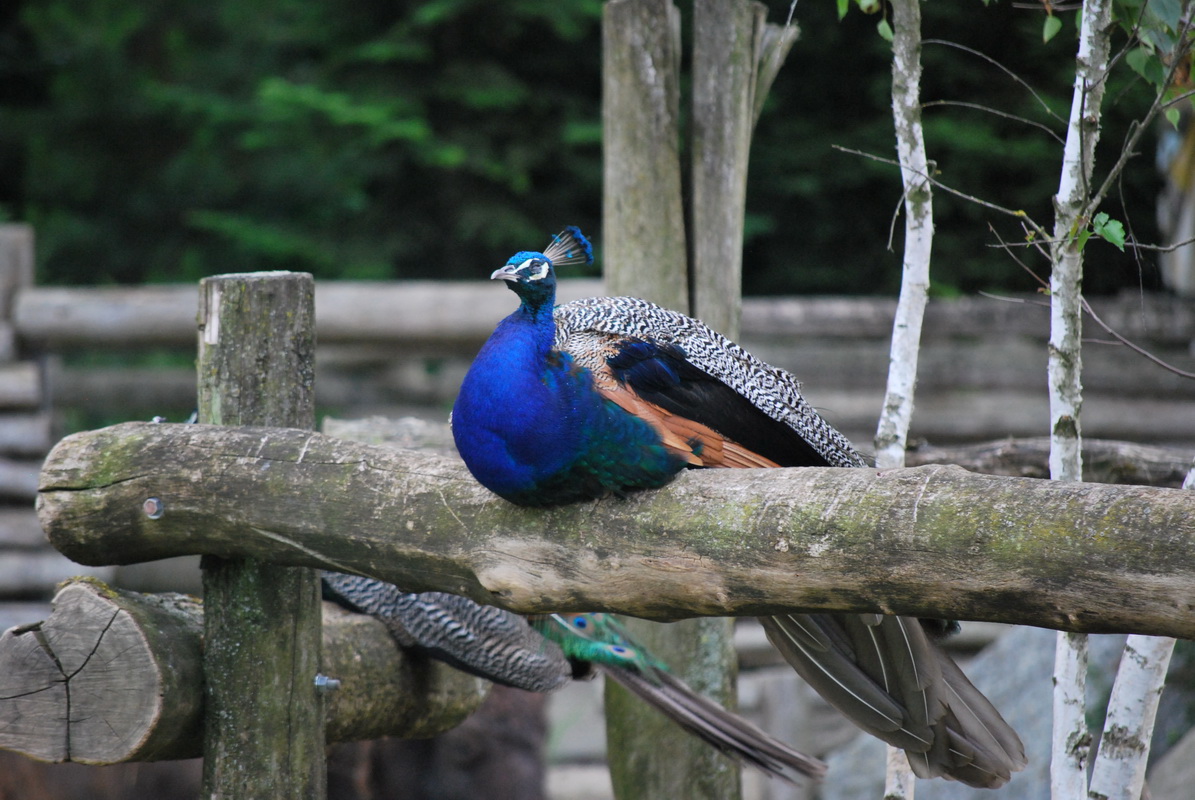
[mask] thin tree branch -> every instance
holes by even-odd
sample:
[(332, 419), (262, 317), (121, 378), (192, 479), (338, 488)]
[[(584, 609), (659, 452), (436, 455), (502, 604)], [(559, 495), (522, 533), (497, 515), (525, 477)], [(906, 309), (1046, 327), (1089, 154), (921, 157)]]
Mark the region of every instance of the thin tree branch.
[[(1034, 221), (1022, 210), (1013, 210), (966, 193), (952, 187), (938, 180), (925, 172), (917, 173), (934, 186), (950, 194), (1005, 215), (1019, 219), (1026, 223), (1040, 236), (1048, 239), (1048, 233)], [(893, 159), (840, 145), (832, 145), (833, 149), (849, 154), (855, 155), (892, 166), (901, 167), (900, 163)]]
[(990, 56), (982, 52), (958, 43), (947, 40), (935, 39), (925, 39), (922, 44), (938, 44), (958, 49), (985, 60), (1005, 73), (1029, 92), (1038, 102), (1050, 117), (1061, 123), (1065, 124), (1066, 120), (1052, 110), (1039, 93), (1027, 82), (1010, 69)]
[(922, 109), (939, 106), (946, 106), (966, 108), (982, 111), (996, 116), (1025, 124), (1039, 129), (1046, 133), (1061, 145), (1064, 141), (1062, 137), (1046, 125), (1019, 115), (1013, 114), (980, 104), (950, 100), (939, 100), (922, 103)]
[[(1084, 296), (1080, 301), (1084, 311), (1093, 321), (1115, 339), (1117, 343), (1125, 346), (1166, 370), (1180, 377), (1187, 379), (1195, 379), (1195, 372), (1189, 372), (1170, 364), (1123, 336), (1102, 320), (1092, 307)], [(1004, 242), (998, 231), (994, 227), (989, 225), (989, 229), (1000, 242), (999, 246), (1007, 248), (1008, 255), (1028, 274), (1044, 288), (1048, 288), (1048, 282), (1040, 276), (1010, 249), (1013, 245)], [(991, 294), (980, 292), (981, 295), (1015, 302), (1015, 298), (999, 298)]]

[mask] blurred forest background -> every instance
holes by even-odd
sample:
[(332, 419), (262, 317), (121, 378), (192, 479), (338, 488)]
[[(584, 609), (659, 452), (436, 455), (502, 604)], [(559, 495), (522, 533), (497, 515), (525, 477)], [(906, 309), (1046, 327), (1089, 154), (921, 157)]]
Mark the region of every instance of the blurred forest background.
[[(195, 280), (207, 274), (263, 269), (305, 270), (322, 279), (479, 278), (514, 250), (541, 246), (563, 224), (578, 223), (601, 244), (600, 2), (596, 0), (434, 0), (427, 2), (300, 0), (157, 0), (10, 0), (0, 5), (0, 220), (26, 221), (36, 226), (39, 282), (100, 284)], [(770, 95), (752, 150), (744, 272), (746, 293), (895, 293), (899, 282), (899, 223), (892, 253), (887, 240), (901, 192), (897, 168), (834, 149), (834, 145), (895, 157), (889, 105), (890, 48), (876, 31), (878, 17), (853, 10), (840, 21), (830, 0), (804, 0), (795, 10), (802, 33)], [(923, 99), (983, 105), (1064, 132), (1076, 49), (1074, 13), (1050, 42), (1042, 43), (1042, 9), (968, 0), (925, 5)], [(1049, 223), (1062, 146), (1042, 128), (958, 105), (930, 105), (925, 115), (928, 150), (946, 184)], [(937, 191), (934, 292), (1034, 291), (1037, 283), (994, 245), (990, 222), (1011, 242), (1022, 238), (1014, 219)], [(1105, 209), (1142, 242), (1157, 242), (1154, 207), (1160, 183), (1149, 151), (1136, 160)], [(1085, 290), (1094, 294), (1158, 286), (1155, 262), (1100, 242), (1088, 248)], [(1131, 120), (1147, 107), (1153, 91), (1121, 63), (1109, 92), (1096, 174), (1114, 162)], [(1016, 72), (1040, 98), (984, 58), (933, 39), (973, 48)], [(790, 3), (770, 1), (770, 21), (783, 22)]]

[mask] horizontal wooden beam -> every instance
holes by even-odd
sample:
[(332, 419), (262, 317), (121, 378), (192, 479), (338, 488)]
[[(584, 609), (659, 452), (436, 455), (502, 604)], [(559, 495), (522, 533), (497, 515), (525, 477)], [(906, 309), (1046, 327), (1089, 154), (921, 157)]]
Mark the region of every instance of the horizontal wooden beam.
[(1195, 639), (1195, 494), (1174, 489), (1066, 483), (973, 474), (956, 467), (929, 466), (903, 470), (837, 469), (710, 470), (686, 473), (666, 489), (549, 510), (518, 508), (489, 494), (453, 459), (359, 444), (299, 430), (132, 423), (70, 436), (55, 447), (43, 469), (39, 502), (41, 524), (57, 549), (83, 564), (127, 563), (192, 553), (255, 557), (288, 564), (324, 567), (374, 576), (411, 590), (446, 590), (521, 612), (605, 610), (652, 618), (762, 614), (791, 610), (851, 611), (1007, 622), (1087, 632), (1139, 632)]
[[(44, 761), (95, 764), (197, 757), (201, 755), (203, 723), (202, 604), (184, 595), (144, 595), (112, 589), (96, 581), (82, 579), (66, 584), (55, 597), (53, 611), (44, 621), (7, 630), (0, 640), (0, 746)], [(328, 694), (328, 743), (390, 736), (424, 738), (454, 727), (481, 704), (490, 684), (435, 661), (404, 656), (379, 620), (324, 604), (324, 669), (340, 686)], [(311, 675), (310, 692), (320, 691)]]
[[(480, 344), (496, 322), (516, 307), (513, 296), (484, 281), (344, 282), (323, 282), (316, 287), (317, 323), (320, 343), (404, 341), (442, 347)], [(126, 287), (21, 287), (14, 290), (13, 319), (18, 336), (27, 343), (58, 348), (194, 346), (197, 293), (193, 283)], [(751, 341), (777, 337), (809, 337), (888, 340), (896, 302), (883, 297), (813, 297), (746, 298), (743, 303), (742, 337)], [(1043, 339), (1048, 335), (1048, 308), (1036, 308), (1037, 299), (1014, 298), (1015, 302), (975, 297), (931, 301), (927, 309), (924, 336), (926, 342), (952, 337), (1028, 336)], [(1162, 294), (1125, 298), (1093, 298), (1092, 305), (1108, 325), (1131, 339), (1185, 347), (1195, 336), (1195, 304)], [(560, 281), (559, 302), (605, 293), (599, 280), (571, 279)]]
[[(319, 341), (323, 344), (341, 342), (395, 342), (447, 346), (484, 341), (496, 321), (514, 310), (518, 300), (498, 286), (482, 282), (456, 283), (429, 281), (401, 282), (323, 282), (316, 287), (316, 317)], [(194, 346), (198, 295), (194, 284), (129, 287), (34, 287), (20, 290), (16, 296), (13, 316), (19, 337), (40, 347), (62, 348)], [(560, 287), (561, 302), (602, 293), (599, 280), (565, 280)]]

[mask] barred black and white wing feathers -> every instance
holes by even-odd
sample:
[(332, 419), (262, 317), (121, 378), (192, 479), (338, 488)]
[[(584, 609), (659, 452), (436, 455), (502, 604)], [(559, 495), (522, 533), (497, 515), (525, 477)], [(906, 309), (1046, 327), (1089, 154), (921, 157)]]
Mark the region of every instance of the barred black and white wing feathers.
[[(846, 438), (822, 418), (800, 393), (800, 383), (791, 373), (764, 362), (698, 320), (633, 297), (596, 297), (578, 300), (556, 307), (554, 315), (556, 326), (554, 348), (571, 354), (578, 362), (592, 370), (600, 370), (613, 343), (632, 339), (679, 347), (689, 364), (736, 394), (742, 406), (783, 425), (773, 430), (795, 451), (786, 460), (807, 461), (784, 466), (823, 465), (842, 467), (867, 466), (866, 462)], [(821, 458), (817, 460), (802, 454), (807, 450)]]
[(561, 649), (541, 636), (520, 616), (495, 607), (479, 605), (463, 597), (439, 592), (405, 593), (391, 584), (365, 577), (325, 571), (322, 576), (325, 597), (382, 621), (396, 641), (405, 647), (420, 651), (469, 673), (501, 684), (544, 693), (558, 688), (572, 680), (573, 668)]

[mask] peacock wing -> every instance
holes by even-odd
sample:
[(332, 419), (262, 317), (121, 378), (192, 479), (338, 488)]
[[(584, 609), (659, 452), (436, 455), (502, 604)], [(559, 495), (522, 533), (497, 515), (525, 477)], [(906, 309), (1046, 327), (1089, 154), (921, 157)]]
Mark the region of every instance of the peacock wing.
[(463, 597), (439, 592), (406, 593), (389, 583), (361, 576), (325, 571), (322, 576), (325, 597), (359, 612), (368, 614), (381, 620), (399, 644), (428, 654), (467, 672), (497, 683), (533, 691), (551, 691), (567, 683), (572, 678), (572, 667), (560, 648), (537, 633), (522, 616), (494, 607), (481, 605)]

